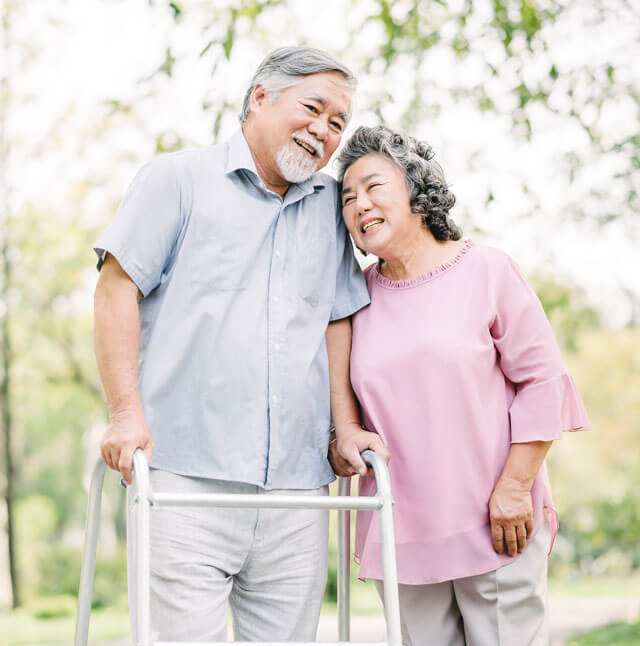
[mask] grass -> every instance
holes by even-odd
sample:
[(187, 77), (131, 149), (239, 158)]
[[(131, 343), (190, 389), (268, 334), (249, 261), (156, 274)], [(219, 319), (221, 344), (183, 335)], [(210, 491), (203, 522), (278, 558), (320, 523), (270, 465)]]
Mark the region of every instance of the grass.
[(640, 622), (634, 623), (619, 623), (597, 629), (589, 633), (570, 639), (568, 643), (569, 646), (637, 646), (640, 642)]
[[(75, 615), (45, 619), (34, 618), (27, 610), (17, 610), (12, 612), (0, 612), (0, 635), (6, 635), (6, 646), (41, 646), (59, 643), (73, 643), (75, 628)], [(110, 608), (92, 612), (90, 627), (90, 641), (114, 639), (118, 639), (127, 635), (129, 631), (129, 621), (127, 611)]]
[[(62, 643), (72, 643), (75, 631), (75, 613), (69, 616), (44, 619), (35, 617), (27, 610), (20, 609), (12, 612), (4, 611), (0, 612), (0, 635), (5, 635), (7, 641), (0, 640), (1, 646), (46, 646)], [(129, 619), (126, 610), (112, 608), (101, 610), (93, 610), (91, 616), (89, 638), (90, 643), (106, 640), (115, 640), (127, 637), (129, 633)], [(381, 605), (376, 592), (372, 585), (358, 582), (352, 587), (351, 608), (353, 614), (369, 614), (381, 611)], [(338, 612), (336, 604), (327, 603), (323, 607), (323, 615), (334, 615)]]

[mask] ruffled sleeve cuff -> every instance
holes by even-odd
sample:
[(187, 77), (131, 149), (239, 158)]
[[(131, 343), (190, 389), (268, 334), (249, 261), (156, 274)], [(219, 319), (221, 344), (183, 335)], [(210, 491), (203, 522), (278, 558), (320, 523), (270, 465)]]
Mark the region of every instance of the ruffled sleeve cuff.
[(582, 400), (570, 375), (565, 373), (553, 379), (540, 383), (531, 383), (519, 387), (510, 408), (511, 434), (511, 443), (520, 443), (536, 441), (548, 441), (559, 439), (564, 431), (572, 431), (587, 430), (591, 428)]

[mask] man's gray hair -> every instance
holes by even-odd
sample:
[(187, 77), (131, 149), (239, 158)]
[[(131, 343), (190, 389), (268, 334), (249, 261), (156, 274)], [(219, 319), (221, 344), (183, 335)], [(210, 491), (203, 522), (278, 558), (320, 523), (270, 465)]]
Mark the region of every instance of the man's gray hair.
[(296, 84), (301, 81), (303, 77), (319, 73), (336, 71), (342, 75), (352, 91), (356, 88), (357, 81), (350, 69), (326, 53), (318, 49), (306, 47), (282, 47), (271, 52), (260, 64), (253, 77), (244, 98), (241, 114), (239, 116), (240, 122), (244, 123), (250, 114), (250, 97), (256, 85), (261, 84), (273, 99), (283, 90)]

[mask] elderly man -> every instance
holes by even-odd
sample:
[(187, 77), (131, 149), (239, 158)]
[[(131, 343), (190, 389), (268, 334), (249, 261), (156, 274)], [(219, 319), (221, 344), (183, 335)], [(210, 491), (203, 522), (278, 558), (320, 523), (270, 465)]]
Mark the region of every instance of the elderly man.
[[(369, 296), (338, 211), (335, 180), (320, 173), (339, 144), (349, 116), (355, 79), (346, 67), (319, 50), (283, 47), (269, 55), (259, 67), (244, 100), (241, 129), (224, 145), (162, 156), (144, 167), (133, 181), (114, 221), (95, 246), (101, 270), (95, 296), (95, 348), (111, 421), (102, 443), (103, 460), (130, 482), (133, 451), (140, 446), (151, 462), (151, 483), (156, 491), (258, 493), (301, 492), (324, 495), (333, 476), (327, 457), (331, 419), (349, 448), (350, 470), (364, 472), (359, 452), (367, 447), (386, 454), (378, 436), (361, 430), (348, 378), (351, 315), (369, 303)], [(257, 641), (314, 640), (326, 576), (328, 513), (308, 510), (154, 509), (151, 530), (151, 626), (160, 641), (216, 641), (224, 638), (230, 601), (237, 639)]]

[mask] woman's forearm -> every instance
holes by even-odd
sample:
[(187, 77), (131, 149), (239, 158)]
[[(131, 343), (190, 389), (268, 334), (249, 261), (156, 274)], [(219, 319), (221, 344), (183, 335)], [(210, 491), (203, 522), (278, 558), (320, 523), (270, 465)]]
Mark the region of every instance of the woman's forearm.
[(336, 436), (330, 443), (328, 457), (336, 474), (347, 477), (355, 473), (365, 474), (368, 470), (360, 455), (364, 450), (369, 449), (377, 453), (388, 462), (390, 455), (383, 442), (377, 434), (362, 429), (360, 425), (360, 413), (357, 401), (351, 385), (350, 376), (351, 332), (351, 318), (330, 322), (326, 334), (326, 339), (329, 364), (331, 413)]
[(502, 472), (500, 477), (500, 481), (513, 481), (530, 490), (551, 445), (553, 441), (533, 441), (535, 442), (517, 443), (512, 443)]

